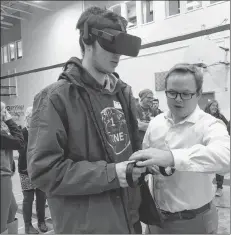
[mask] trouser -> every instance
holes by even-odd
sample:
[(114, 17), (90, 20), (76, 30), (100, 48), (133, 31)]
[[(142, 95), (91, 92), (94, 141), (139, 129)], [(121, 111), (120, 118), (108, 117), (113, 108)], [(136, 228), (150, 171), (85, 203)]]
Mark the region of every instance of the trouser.
[(224, 176), (216, 174), (216, 178), (217, 188), (218, 188), (222, 189), (223, 187)]
[(37, 215), (38, 223), (44, 222), (45, 220), (45, 210), (46, 196), (44, 192), (38, 189), (33, 189), (31, 190), (27, 190), (23, 191), (23, 197), (24, 195), (23, 202), (23, 216), (25, 225), (30, 225), (32, 221), (32, 212), (34, 197), (34, 193), (36, 196), (36, 211)]
[(1, 229), (1, 233), (5, 231), (7, 228), (7, 224), (14, 222), (16, 213), (18, 208), (12, 190), (12, 183), (11, 176), (1, 176), (1, 223), (0, 225)]
[(137, 234), (142, 234), (142, 227), (140, 221), (139, 221), (137, 222), (133, 225), (136, 235)]
[(160, 228), (156, 226), (147, 226), (145, 233), (148, 234), (217, 234), (218, 224), (218, 215), (217, 210), (214, 204), (211, 204), (211, 208), (208, 210), (204, 212), (197, 215), (192, 219), (187, 219), (189, 220), (183, 219), (179, 220), (169, 221), (164, 220), (163, 227), (164, 228)]
[(18, 208), (18, 206), (15, 199), (13, 192), (12, 194), (11, 203), (10, 205), (8, 218), (7, 222), (8, 224), (14, 221), (15, 220), (15, 216), (17, 212)]

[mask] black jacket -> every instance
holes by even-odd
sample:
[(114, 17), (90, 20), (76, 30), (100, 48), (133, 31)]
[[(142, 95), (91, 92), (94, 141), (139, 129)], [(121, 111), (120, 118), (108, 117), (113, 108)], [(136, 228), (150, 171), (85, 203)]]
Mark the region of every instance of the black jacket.
[(18, 167), (18, 171), (20, 174), (24, 174), (28, 175), (27, 168), (27, 152), (28, 136), (28, 131), (26, 127), (22, 129), (23, 136), (24, 138), (25, 144), (24, 148), (21, 149), (17, 152), (19, 152)]
[(1, 141), (0, 145), (1, 151), (1, 162), (0, 167), (1, 173), (0, 171), (1, 176), (11, 176), (13, 168), (12, 169), (13, 163), (13, 150), (20, 150), (18, 149), (24, 148), (24, 139), (22, 133), (20, 129), (14, 121), (10, 119), (11, 120), (6, 121), (5, 123), (8, 127), (10, 133), (7, 133), (7, 131), (1, 130)]
[[(73, 58), (65, 65), (65, 71), (61, 75), (59, 81), (51, 85), (36, 95), (33, 106), (33, 112), (29, 131), (28, 152), (27, 158), (28, 168), (28, 173), (33, 184), (38, 188), (47, 193), (49, 205), (54, 226), (55, 233), (77, 234), (90, 233), (100, 234), (105, 233), (117, 234), (126, 233), (134, 233), (133, 225), (139, 220), (138, 210), (140, 203), (140, 188), (120, 188), (119, 182), (116, 173), (115, 164), (112, 160), (112, 148), (107, 144), (102, 120), (99, 113), (94, 111), (96, 106), (89, 90), (89, 86), (95, 89), (102, 89), (95, 79), (81, 66), (81, 62), (77, 58)], [(117, 93), (125, 118), (133, 151), (137, 151), (140, 147), (139, 143), (138, 128), (134, 98), (132, 94), (131, 87), (124, 83), (120, 80), (118, 84), (120, 88)], [(126, 156), (127, 161), (130, 156)], [(69, 63), (69, 69), (67, 69)]]
[(5, 122), (9, 129), (11, 135), (8, 135), (6, 131), (1, 130), (1, 138), (0, 149), (9, 150), (18, 150), (24, 147), (24, 141), (22, 133), (20, 129), (15, 122), (11, 119)]

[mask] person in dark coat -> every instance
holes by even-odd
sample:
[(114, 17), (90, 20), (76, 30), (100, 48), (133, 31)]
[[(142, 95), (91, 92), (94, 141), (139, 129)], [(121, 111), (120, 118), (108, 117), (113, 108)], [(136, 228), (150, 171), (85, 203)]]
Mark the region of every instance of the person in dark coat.
[[(134, 151), (140, 149), (134, 97), (130, 86), (113, 74), (120, 60), (120, 53), (111, 52), (118, 44), (108, 41), (114, 35), (122, 34), (126, 37), (133, 37), (132, 35), (126, 36), (126, 20), (112, 11), (96, 7), (92, 7), (85, 10), (78, 20), (77, 27), (80, 31), (80, 45), (82, 50), (83, 60), (73, 57), (66, 63), (58, 81), (45, 88), (36, 95), (33, 104), (33, 110), (29, 132), (28, 150), (27, 155), (28, 173), (33, 185), (46, 192), (55, 234), (103, 234), (142, 233), (138, 212), (141, 200), (140, 190), (138, 186), (134, 188), (129, 188), (126, 178), (126, 170), (129, 163), (128, 159)], [(135, 168), (133, 170), (133, 180), (137, 181), (146, 168)], [(103, 39), (102, 34), (109, 39)]]
[(13, 234), (18, 233), (18, 220), (15, 216), (17, 211), (18, 206), (17, 206), (13, 192), (12, 185), (13, 165), (14, 160), (13, 159), (13, 150), (17, 150), (24, 147), (24, 141), (22, 133), (17, 124), (13, 121), (11, 116), (6, 109), (5, 104), (1, 101), (1, 147), (0, 145), (1, 151), (1, 162), (0, 166), (1, 182), (0, 181), (1, 187), (1, 233), (6, 233)]
[[(228, 125), (228, 121), (223, 114), (221, 114), (218, 103), (216, 100), (213, 100), (209, 102), (208, 103), (206, 106), (204, 111), (219, 119), (223, 121), (226, 126)], [(216, 195), (217, 197), (221, 197), (223, 195), (222, 188), (223, 190), (223, 186), (224, 176), (217, 174), (216, 173), (216, 178), (217, 188)]]
[(139, 92), (140, 101), (137, 105), (137, 117), (139, 130), (140, 142), (142, 146), (142, 142), (147, 129), (150, 121), (151, 121), (151, 119), (155, 117), (155, 113), (153, 107), (153, 101), (154, 97), (153, 96), (153, 92), (149, 89), (145, 89)]
[(26, 125), (22, 130), (25, 142), (25, 146), (23, 149), (19, 150), (18, 169), (20, 177), (21, 185), (23, 193), (23, 208), (22, 206), (23, 213), (23, 217), (25, 225), (25, 233), (28, 234), (38, 234), (39, 232), (33, 227), (32, 222), (32, 210), (34, 198), (34, 195), (36, 195), (36, 208), (38, 223), (38, 227), (41, 232), (47, 232), (48, 228), (45, 222), (45, 210), (46, 196), (44, 192), (39, 189), (35, 187), (34, 187), (29, 178), (27, 170), (27, 153), (28, 135), (28, 131), (30, 127), (30, 123), (32, 112), (32, 107), (28, 107), (25, 114), (26, 121)]
[(153, 104), (154, 114), (156, 116), (160, 114), (160, 113), (164, 113), (163, 112), (160, 108), (159, 110), (159, 99), (158, 98), (154, 98), (153, 100)]

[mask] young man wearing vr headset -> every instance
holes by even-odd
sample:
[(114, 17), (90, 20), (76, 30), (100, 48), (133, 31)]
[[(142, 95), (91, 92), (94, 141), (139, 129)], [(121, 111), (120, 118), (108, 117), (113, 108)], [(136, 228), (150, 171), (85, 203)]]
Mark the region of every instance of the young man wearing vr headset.
[[(141, 233), (138, 211), (140, 203), (140, 193), (138, 188), (129, 188), (126, 179), (126, 170), (129, 158), (133, 152), (139, 150), (139, 139), (135, 105), (131, 87), (112, 74), (119, 63), (120, 55), (137, 56), (141, 45), (141, 39), (127, 34), (125, 29), (127, 24), (126, 20), (120, 16), (110, 11), (92, 7), (83, 12), (77, 24), (80, 34), (79, 40), (83, 55), (83, 59), (71, 58), (66, 64), (64, 70), (57, 82), (43, 89), (34, 99), (33, 110), (29, 134), (28, 153), (28, 172), (33, 184), (41, 190), (46, 191), (55, 233), (75, 234), (80, 233), (109, 233), (113, 234), (130, 233)], [(133, 180), (137, 181), (146, 168), (133, 168)]]

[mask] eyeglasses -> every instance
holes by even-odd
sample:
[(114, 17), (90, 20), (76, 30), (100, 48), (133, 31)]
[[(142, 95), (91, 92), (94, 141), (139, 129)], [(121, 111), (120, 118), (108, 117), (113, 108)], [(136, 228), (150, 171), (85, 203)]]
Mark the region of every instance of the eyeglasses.
[(167, 97), (172, 99), (176, 99), (178, 96), (179, 94), (182, 100), (189, 100), (193, 97), (192, 96), (196, 94), (197, 93), (181, 93), (173, 91), (165, 91)]

